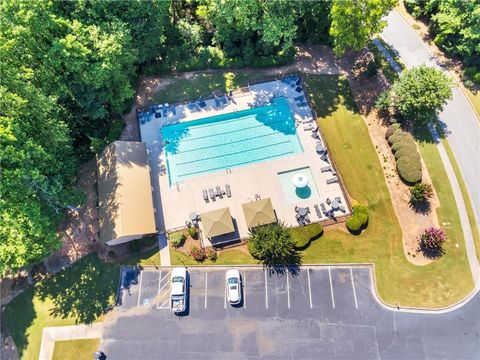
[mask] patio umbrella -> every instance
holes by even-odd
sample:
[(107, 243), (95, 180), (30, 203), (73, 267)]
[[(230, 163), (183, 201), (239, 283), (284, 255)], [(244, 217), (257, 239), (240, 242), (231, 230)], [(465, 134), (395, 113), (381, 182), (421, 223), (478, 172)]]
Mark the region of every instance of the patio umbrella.
[(207, 238), (218, 236), (234, 232), (235, 230), (230, 212), (228, 207), (223, 208), (199, 214), (202, 222), (204, 236)]
[(297, 173), (292, 177), (292, 181), (296, 188), (303, 188), (307, 186), (308, 186), (309, 181), (307, 176), (305, 174), (301, 173)]
[(263, 225), (269, 224), (277, 221), (273, 207), (270, 198), (266, 198), (257, 201), (249, 202), (242, 204), (243, 211), (248, 228), (253, 228), (258, 226)]

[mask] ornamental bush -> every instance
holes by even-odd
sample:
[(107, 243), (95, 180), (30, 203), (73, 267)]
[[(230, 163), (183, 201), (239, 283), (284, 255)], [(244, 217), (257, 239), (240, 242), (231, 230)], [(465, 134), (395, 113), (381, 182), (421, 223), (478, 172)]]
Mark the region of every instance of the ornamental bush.
[(398, 142), (397, 142), (391, 146), (392, 152), (395, 153), (399, 150), (405, 147), (410, 149), (412, 152), (416, 152), (417, 150), (417, 148), (415, 142), (414, 143), (413, 139), (407, 138), (405, 138)]
[(295, 247), (299, 249), (304, 248), (309, 245), (311, 241), (319, 237), (323, 234), (323, 228), (320, 223), (310, 224), (310, 225), (293, 228), (290, 229), (295, 243)]
[(351, 233), (356, 235), (360, 234), (363, 229), (367, 227), (368, 223), (368, 210), (364, 205), (360, 205), (353, 206), (352, 216), (348, 218), (346, 224), (347, 228)]
[(385, 135), (385, 139), (387, 139), (391, 136), (393, 135), (396, 130), (391, 126), (389, 126), (386, 131)]
[(176, 248), (177, 248), (183, 245), (185, 241), (186, 237), (182, 232), (174, 232), (176, 233), (172, 233), (169, 238), (172, 245)]
[(430, 184), (422, 183), (417, 183), (411, 188), (410, 189), (410, 202), (413, 203), (424, 202), (431, 198), (433, 194), (433, 192), (432, 188)]
[(405, 156), (398, 159), (397, 164), (397, 171), (400, 177), (405, 183), (410, 184), (414, 184), (422, 180), (422, 169), (420, 160), (414, 157), (409, 157)]
[(404, 146), (399, 148), (398, 151), (395, 152), (395, 156), (396, 160), (397, 160), (404, 156), (414, 158), (418, 158), (418, 161), (420, 161), (420, 155), (417, 150), (415, 144), (411, 144), (414, 146), (410, 146), (408, 144)]
[(197, 239), (198, 233), (198, 231), (196, 227), (192, 226), (188, 228), (188, 232), (189, 236), (193, 238), (193, 239)]
[(193, 259), (198, 262), (203, 262), (207, 257), (207, 255), (204, 250), (195, 246), (193, 246), (190, 250), (190, 254)]
[(213, 262), (215, 262), (216, 261), (218, 256), (216, 251), (215, 250), (210, 248), (206, 252), (207, 257)]
[(412, 136), (407, 132), (406, 132), (401, 129), (397, 129), (394, 133), (393, 135), (388, 138), (388, 141), (391, 146), (396, 143), (400, 141), (409, 141), (410, 137), (413, 140)]
[(447, 238), (447, 236), (444, 230), (439, 228), (430, 227), (430, 228), (425, 229), (423, 233), (421, 233), (418, 240), (419, 244), (419, 250), (423, 252), (427, 257), (437, 257), (443, 255), (444, 253), (443, 245)]

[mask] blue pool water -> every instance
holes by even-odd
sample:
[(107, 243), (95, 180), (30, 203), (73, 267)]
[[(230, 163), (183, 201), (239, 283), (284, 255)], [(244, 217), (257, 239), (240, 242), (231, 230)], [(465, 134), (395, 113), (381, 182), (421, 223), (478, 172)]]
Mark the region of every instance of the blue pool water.
[(174, 184), (196, 176), (221, 170), (269, 160), (302, 152), (304, 151), (297, 135), (294, 121), (285, 98), (274, 98), (271, 105), (239, 111), (162, 127), (162, 135), (170, 184)]

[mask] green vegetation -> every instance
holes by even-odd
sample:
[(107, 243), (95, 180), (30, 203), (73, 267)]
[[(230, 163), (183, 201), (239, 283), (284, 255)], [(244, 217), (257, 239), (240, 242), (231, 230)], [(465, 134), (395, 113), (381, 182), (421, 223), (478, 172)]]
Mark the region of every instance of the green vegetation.
[[(259, 264), (259, 261), (253, 258), (252, 256), (245, 252), (240, 250), (230, 249), (232, 250), (222, 250), (221, 252), (217, 252), (217, 259), (213, 262), (211, 259), (207, 259), (201, 263), (207, 265), (229, 265), (252, 264)], [(188, 255), (180, 251), (170, 247), (171, 259), (171, 265), (199, 265), (199, 263), (195, 261)]]
[[(396, 73), (390, 64), (385, 58), (381, 52), (375, 44), (371, 40), (367, 45), (368, 49), (372, 52), (375, 58), (376, 62), (384, 75), (389, 82), (391, 84), (400, 77), (397, 71)], [(391, 50), (389, 45), (380, 38), (376, 38), (381, 42), (384, 47), (390, 54), (395, 61), (403, 68), (404, 67), (400, 60), (396, 54), (396, 53)]]
[(170, 234), (169, 239), (173, 247), (177, 248), (183, 245), (186, 239), (186, 235), (182, 232), (181, 231), (177, 232)]
[(85, 360), (91, 360), (93, 357), (93, 353), (99, 349), (100, 339), (82, 339), (84, 340), (79, 340), (57, 341), (55, 342), (52, 360), (62, 360), (66, 359)]
[(382, 18), (390, 12), (396, 4), (398, 0), (334, 0), (332, 6), (330, 15), (331, 19), (330, 35), (332, 36), (334, 45), (334, 50), (337, 54), (342, 55), (348, 50), (360, 50), (372, 37), (383, 29), (386, 23)]
[(446, 306), (460, 300), (474, 288), (466, 256), (465, 247), (458, 215), (451, 188), (437, 150), (434, 144), (426, 142), (421, 145), (420, 150), (425, 161), (441, 204), (437, 210), (440, 223), (445, 230), (449, 240), (444, 244), (445, 255), (427, 266), (415, 266), (408, 262), (403, 253), (401, 230), (394, 212), (380, 163), (370, 139), (366, 124), (359, 114), (352, 97), (347, 80), (342, 77), (326, 75), (322, 76), (305, 75), (304, 80), (306, 89), (319, 117), (319, 123), (335, 162), (350, 194), (359, 203), (367, 206), (369, 214), (369, 227), (358, 236), (353, 236), (341, 230), (325, 230), (321, 241), (314, 241), (302, 254), (304, 263), (371, 262), (375, 264), (377, 289), (380, 297), (389, 304), (397, 303), (401, 306), (435, 307)]
[(323, 229), (322, 225), (318, 223), (313, 223), (315, 224), (310, 224), (305, 226), (290, 228), (290, 231), (293, 237), (294, 242), (297, 249), (305, 248), (310, 245), (311, 241), (312, 241), (320, 237), (323, 233)]
[(354, 205), (353, 208), (352, 215), (347, 219), (346, 224), (347, 229), (353, 234), (356, 235), (360, 234), (362, 230), (366, 228), (368, 224), (368, 211), (366, 207), (362, 205)]
[[(400, 177), (406, 184), (414, 184), (422, 180), (422, 168), (421, 159), (414, 140), (411, 134), (399, 128), (394, 131), (392, 135), (388, 137), (388, 142), (391, 146), (393, 152), (395, 153), (396, 165), (397, 170)], [(392, 132), (393, 128), (387, 128), (387, 134)]]
[(457, 162), (448, 142), (446, 139), (442, 139), (442, 142), (445, 148), (455, 173), (458, 182), (461, 190), (467, 212), (468, 218), (470, 225), (475, 245), (477, 257), (480, 261), (480, 237), (479, 230), (477, 226), (476, 218), (474, 213), (470, 197), (467, 189), (461, 172)]
[(410, 190), (410, 202), (413, 203), (425, 202), (433, 196), (433, 190), (430, 184), (422, 183), (418, 183), (411, 187)]

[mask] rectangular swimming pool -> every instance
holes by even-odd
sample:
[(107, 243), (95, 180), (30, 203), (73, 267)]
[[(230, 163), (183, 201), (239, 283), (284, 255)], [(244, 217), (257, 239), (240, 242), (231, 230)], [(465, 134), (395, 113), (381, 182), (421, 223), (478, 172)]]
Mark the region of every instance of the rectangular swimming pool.
[(177, 183), (195, 176), (273, 159), (304, 152), (296, 132), (295, 123), (290, 112), (286, 98), (273, 98), (271, 105), (223, 114), (211, 117), (164, 126), (161, 131), (165, 154), (170, 185)]

